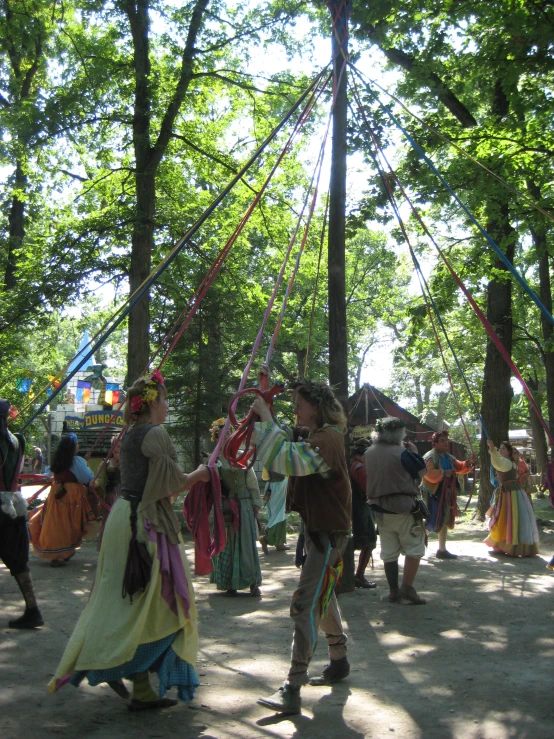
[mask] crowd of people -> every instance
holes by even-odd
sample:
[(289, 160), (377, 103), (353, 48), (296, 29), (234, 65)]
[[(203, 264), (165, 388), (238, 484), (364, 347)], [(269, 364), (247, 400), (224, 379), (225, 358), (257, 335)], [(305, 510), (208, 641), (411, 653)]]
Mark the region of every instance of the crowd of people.
[[(290, 615), (294, 626), (289, 674), (274, 696), (259, 698), (259, 704), (281, 713), (300, 713), (302, 686), (328, 685), (348, 677), (347, 640), (334, 590), (344, 567), (343, 556), (352, 535), (354, 548), (360, 552), (354, 578), (356, 588), (373, 589), (377, 584), (365, 578), (379, 536), (389, 602), (425, 605), (414, 583), (431, 532), (438, 534), (437, 559), (457, 559), (446, 549), (447, 532), (453, 528), (457, 514), (457, 477), (473, 470), (472, 462), (458, 460), (449, 453), (447, 431), (432, 434), (432, 449), (422, 457), (414, 443), (406, 439), (405, 422), (392, 416), (378, 420), (370, 438), (353, 441), (350, 463), (345, 459), (346, 414), (328, 384), (300, 380), (293, 389), (297, 424), (292, 428), (277, 421), (269, 404), (259, 395), (251, 406), (259, 421), (254, 424), (256, 456), (263, 469), (264, 497), (253, 469), (235, 469), (222, 454), (215, 464), (221, 482), (225, 548), (213, 557), (211, 581), (227, 598), (246, 590), (250, 596), (261, 597), (262, 578), (257, 542), (267, 555), (269, 546), (286, 551), (286, 519), (289, 512), (298, 512), (303, 525), (296, 558), (300, 579), (291, 599)], [(62, 568), (73, 556), (99, 515), (98, 500), (103, 500), (105, 510), (99, 539), (99, 560), (89, 601), (82, 612), (49, 687), (55, 692), (68, 682), (76, 686), (86, 679), (92, 686), (105, 682), (136, 711), (169, 707), (178, 703), (165, 695), (170, 688), (177, 687), (178, 698), (189, 701), (199, 683), (195, 668), (198, 633), (193, 584), (173, 504), (177, 496), (197, 483), (211, 481), (210, 470), (202, 465), (188, 475), (177, 464), (177, 453), (163, 426), (168, 410), (167, 390), (159, 370), (140, 379), (128, 390), (123, 419), (127, 425), (105, 468), (97, 478), (81, 456), (76, 435), (69, 433), (59, 441), (51, 466), (54, 478), (45, 504), (34, 511), (28, 523), (34, 553)], [(35, 628), (43, 624), (29, 568), (26, 500), (20, 495), (17, 478), (25, 452), (25, 438), (10, 433), (7, 423), (10, 404), (0, 399), (0, 557), (20, 587), (26, 605), (22, 617), (9, 622), (10, 628)], [(489, 537), (484, 541), (497, 555), (532, 557), (538, 552), (538, 531), (526, 486), (529, 470), (516, 457), (514, 449), (505, 441), (498, 449), (489, 441), (491, 464), (497, 481), (489, 513)], [(308, 671), (320, 631), (326, 636), (330, 662), (319, 676), (310, 678)], [(225, 417), (215, 421), (210, 432), (215, 444), (225, 426)], [(259, 512), (265, 501), (269, 520), (265, 529), (260, 528)], [(149, 672), (156, 672), (160, 683), (157, 693), (150, 685)], [(269, 382), (268, 366), (261, 366), (259, 382)], [(400, 580), (399, 555), (405, 556)]]

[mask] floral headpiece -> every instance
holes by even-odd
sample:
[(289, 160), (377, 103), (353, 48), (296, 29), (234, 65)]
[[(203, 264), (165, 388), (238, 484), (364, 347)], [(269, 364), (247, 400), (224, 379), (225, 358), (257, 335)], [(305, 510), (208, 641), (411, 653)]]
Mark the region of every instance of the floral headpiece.
[(431, 437), (431, 441), (433, 445), (435, 445), (439, 439), (440, 437), (444, 437), (448, 439), (448, 430), (443, 430), (438, 432), (434, 432)]
[(398, 429), (402, 429), (406, 427), (406, 422), (396, 417), (386, 417), (376, 421), (375, 428), (378, 433), (382, 433), (386, 431), (393, 431)]
[(351, 450), (353, 454), (358, 456), (363, 454), (372, 444), (372, 440), (365, 438), (354, 440), (352, 445)]
[(221, 428), (225, 425), (226, 420), (225, 416), (214, 421), (213, 422), (210, 428), (211, 442), (215, 442), (218, 434)]
[(314, 404), (325, 404), (330, 405), (336, 399), (332, 388), (328, 385), (322, 382), (307, 380), (298, 380), (293, 382), (291, 386), (293, 390), (302, 390), (304, 394), (308, 396), (310, 401)]
[(158, 385), (164, 385), (164, 379), (159, 369), (156, 369), (150, 376), (146, 376), (142, 378), (145, 383), (145, 386), (141, 394), (133, 397), (130, 401), (130, 409), (132, 414), (136, 414), (140, 413), (141, 409), (157, 399), (158, 395)]

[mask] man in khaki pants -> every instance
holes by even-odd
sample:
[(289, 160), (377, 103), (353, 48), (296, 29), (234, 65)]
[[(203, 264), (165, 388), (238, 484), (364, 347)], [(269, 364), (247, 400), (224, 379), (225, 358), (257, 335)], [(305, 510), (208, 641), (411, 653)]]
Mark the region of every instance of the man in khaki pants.
[[(405, 422), (395, 417), (386, 417), (378, 421), (371, 436), (373, 444), (363, 455), (367, 474), (367, 498), (374, 513), (381, 541), (381, 554), (390, 591), (389, 600), (395, 602), (406, 600), (416, 605), (424, 604), (425, 600), (420, 597), (413, 586), (421, 558), (425, 552), (425, 532), (423, 519), (417, 508), (416, 502), (417, 492), (415, 481), (423, 477), (426, 469), (425, 463), (412, 442), (402, 442), (405, 435)], [(402, 584), (399, 588), (399, 571), (398, 560), (401, 553), (405, 556)]]

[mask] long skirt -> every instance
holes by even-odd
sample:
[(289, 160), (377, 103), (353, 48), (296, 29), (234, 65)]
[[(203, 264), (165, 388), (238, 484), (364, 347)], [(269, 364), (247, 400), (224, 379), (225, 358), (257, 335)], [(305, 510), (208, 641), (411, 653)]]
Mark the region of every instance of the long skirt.
[(88, 526), (96, 517), (89, 502), (85, 485), (76, 483), (64, 483), (66, 494), (60, 498), (56, 498), (56, 494), (60, 491), (61, 485), (57, 483), (53, 484), (47, 499), (45, 503), (37, 508), (29, 521), (29, 531), (33, 548), (38, 556), (47, 559), (67, 559), (73, 555), (76, 549), (80, 547)]
[(287, 527), (287, 522), (284, 520), (267, 529), (265, 533), (267, 544), (276, 547), (284, 545), (286, 543)]
[(224, 550), (213, 558), (214, 569), (210, 577), (210, 581), (216, 584), (218, 590), (239, 590), (248, 588), (252, 585), (260, 585), (262, 581), (261, 568), (256, 544), (258, 536), (255, 518), (251, 498), (249, 497), (239, 498), (239, 526), (236, 534), (231, 522), (226, 527), (227, 542)]
[(266, 507), (268, 518), (267, 526), (265, 534), (267, 538), (267, 544), (274, 546), (280, 546), (286, 543), (286, 530), (287, 514), (285, 513), (286, 497), (286, 493), (288, 482), (286, 478), (282, 481), (276, 482), (269, 482), (267, 486), (272, 493), (267, 503)]
[(538, 553), (539, 534), (533, 509), (528, 496), (521, 488), (510, 490), (496, 488), (493, 514), (489, 524), (490, 532), (484, 543), (496, 551), (501, 551), (511, 556), (531, 557)]
[(120, 494), (119, 487), (118, 485), (117, 489), (110, 492), (105, 495), (104, 499), (104, 503), (110, 507), (110, 510), (103, 508), (103, 512), (99, 535), (98, 534), (97, 550), (100, 551), (103, 537), (110, 511), (113, 507)]
[(151, 578), (144, 592), (136, 593), (132, 599), (122, 597), (122, 586), (131, 536), (130, 515), (130, 502), (119, 497), (112, 510), (106, 525), (94, 583), (90, 598), (77, 623), (49, 688), (53, 692), (69, 681), (77, 686), (85, 677), (91, 685), (130, 677), (136, 673), (150, 670), (158, 673), (160, 684), (159, 694), (162, 698), (170, 687), (177, 686), (179, 697), (186, 701), (191, 699), (199, 682), (194, 668), (198, 647), (197, 614), (191, 577), (182, 542), (178, 547), (186, 579), (185, 588), (188, 604), (176, 593), (173, 585), (168, 589), (166, 560), (162, 573), (161, 558), (168, 552), (158, 548), (158, 541), (147, 536), (142, 516), (139, 511), (137, 526), (137, 540), (146, 544), (152, 560)]
[(429, 516), (426, 521), (426, 527), (428, 531), (439, 532), (445, 526), (450, 530), (454, 529), (456, 515), (458, 515), (456, 488), (456, 477), (451, 477), (441, 481), (435, 493), (429, 493), (427, 503), (429, 512)]

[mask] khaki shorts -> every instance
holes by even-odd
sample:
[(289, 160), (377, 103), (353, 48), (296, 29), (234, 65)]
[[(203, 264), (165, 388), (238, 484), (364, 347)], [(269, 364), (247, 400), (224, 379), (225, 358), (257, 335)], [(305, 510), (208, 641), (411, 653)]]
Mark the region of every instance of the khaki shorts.
[(375, 512), (376, 521), (378, 525), (381, 545), (380, 557), (385, 562), (396, 561), (400, 554), (419, 560), (425, 553), (424, 526), (420, 525), (421, 533), (415, 537), (409, 532), (416, 522), (412, 513), (396, 514), (391, 514), (379, 512)]

